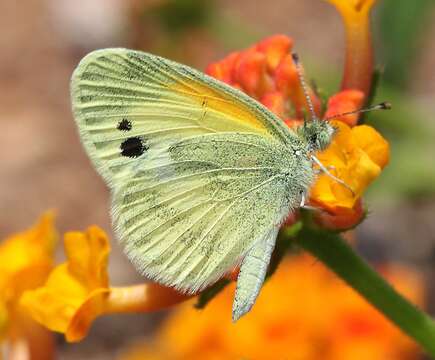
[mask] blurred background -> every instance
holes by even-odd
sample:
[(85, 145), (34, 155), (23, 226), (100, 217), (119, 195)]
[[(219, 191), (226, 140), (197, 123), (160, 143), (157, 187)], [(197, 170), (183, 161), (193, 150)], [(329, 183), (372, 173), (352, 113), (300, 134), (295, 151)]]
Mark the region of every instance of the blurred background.
[[(231, 51), (245, 48), (269, 35), (282, 33), (292, 37), (305, 65), (307, 76), (315, 81), (328, 94), (338, 91), (344, 54), (344, 32), (338, 13), (328, 3), (318, 0), (270, 0), (266, 2), (212, 0), (25, 0), (27, 1), (0, 1), (0, 123), (0, 239), (29, 226), (47, 208), (57, 209), (57, 221), (60, 232), (85, 228), (91, 224), (97, 224), (111, 234), (109, 211), (109, 194), (103, 182), (91, 166), (79, 140), (70, 110), (69, 81), (72, 71), (83, 56), (93, 49), (119, 46), (144, 50), (176, 60), (203, 70), (208, 63), (218, 60)], [(434, 312), (435, 289), (431, 282), (435, 274), (435, 100), (435, 3), (431, 0), (384, 0), (376, 7), (373, 16), (376, 63), (385, 70), (376, 96), (380, 101), (387, 100), (393, 103), (393, 111), (371, 114), (367, 121), (381, 131), (392, 144), (392, 160), (388, 167), (370, 188), (366, 200), (370, 213), (367, 219), (356, 231), (360, 253), (374, 263), (389, 261), (414, 266), (425, 277), (428, 290), (427, 310)], [(112, 359), (134, 342), (152, 334), (166, 313), (113, 316), (97, 320), (87, 338), (79, 344), (65, 344), (62, 337), (58, 336), (58, 352), (61, 359)], [(113, 240), (110, 262), (110, 273), (112, 285), (126, 285), (142, 281)]]

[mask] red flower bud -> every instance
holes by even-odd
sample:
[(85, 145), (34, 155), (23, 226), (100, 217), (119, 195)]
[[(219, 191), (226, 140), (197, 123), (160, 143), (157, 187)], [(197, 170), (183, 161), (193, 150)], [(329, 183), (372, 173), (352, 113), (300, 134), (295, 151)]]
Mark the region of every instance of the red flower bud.
[(266, 91), (271, 89), (273, 85), (269, 76), (266, 72), (267, 64), (267, 60), (266, 55), (252, 48), (241, 53), (235, 66), (234, 78), (236, 83), (240, 84), (244, 91), (249, 95), (257, 99), (261, 97)]
[(363, 104), (364, 100), (364, 93), (359, 90), (350, 89), (352, 90), (344, 90), (330, 97), (328, 101), (328, 105), (327, 110), (324, 116), (326, 118), (334, 116), (334, 120), (338, 120), (344, 122), (350, 126), (354, 126), (358, 123), (359, 113), (341, 116), (335, 116), (343, 113), (357, 110), (361, 108)]
[(273, 92), (271, 92), (264, 95), (261, 99), (261, 103), (278, 116), (283, 119), (285, 118), (286, 108), (285, 100), (284, 96), (281, 92), (277, 91)]
[(265, 54), (267, 62), (269, 72), (272, 74), (279, 64), (283, 59), (290, 51), (293, 45), (292, 39), (284, 35), (275, 35), (261, 41), (257, 46), (257, 50)]
[(240, 55), (240, 52), (233, 52), (219, 62), (209, 64), (206, 68), (205, 73), (228, 84), (232, 84), (234, 82), (233, 77), (234, 66), (236, 62)]

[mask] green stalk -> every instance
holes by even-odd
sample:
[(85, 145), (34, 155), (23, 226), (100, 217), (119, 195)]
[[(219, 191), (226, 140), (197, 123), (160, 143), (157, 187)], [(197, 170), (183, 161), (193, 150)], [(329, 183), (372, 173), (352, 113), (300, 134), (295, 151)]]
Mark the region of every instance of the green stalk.
[[(409, 302), (397, 292), (375, 271), (360, 257), (353, 250), (338, 234), (315, 228), (304, 226), (296, 236), (296, 241), (298, 245), (316, 257), (380, 311), (404, 332), (422, 346), (426, 352), (435, 358), (435, 322), (425, 313)], [(282, 236), (288, 239), (294, 235), (283, 230)]]

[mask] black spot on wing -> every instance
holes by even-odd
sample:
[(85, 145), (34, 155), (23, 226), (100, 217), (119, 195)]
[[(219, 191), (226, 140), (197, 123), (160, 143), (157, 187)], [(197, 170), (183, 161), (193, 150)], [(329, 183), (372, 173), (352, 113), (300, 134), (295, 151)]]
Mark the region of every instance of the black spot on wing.
[(131, 137), (122, 142), (122, 143), (120, 147), (121, 151), (121, 155), (126, 157), (135, 158), (141, 156), (144, 152), (148, 150), (148, 148), (140, 137)]
[(118, 124), (117, 129), (121, 131), (130, 131), (132, 129), (132, 125), (130, 121), (128, 119), (124, 118)]

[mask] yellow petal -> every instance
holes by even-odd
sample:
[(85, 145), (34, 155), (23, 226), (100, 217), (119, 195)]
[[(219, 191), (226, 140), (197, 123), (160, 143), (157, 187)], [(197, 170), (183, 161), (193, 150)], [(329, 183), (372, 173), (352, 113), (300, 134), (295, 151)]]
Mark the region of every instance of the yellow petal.
[(328, 149), (318, 155), (319, 160), (326, 166), (334, 166), (332, 173), (352, 188), (353, 193), (347, 188), (325, 175), (320, 176), (311, 190), (311, 201), (317, 203), (333, 212), (340, 208), (352, 209), (367, 187), (380, 173), (388, 153), (388, 144), (375, 130), (368, 126), (358, 126), (351, 129), (348, 125), (338, 121), (333, 124), (338, 128), (338, 132), (333, 141)]
[(54, 226), (54, 214), (51, 212), (46, 212), (34, 226), (23, 232), (11, 236), (0, 244), (0, 336), (10, 336), (12, 331), (17, 332), (20, 323), (18, 317), (20, 312), (19, 305), (19, 299), (24, 291), (36, 288), (44, 283), (53, 265), (53, 251), (57, 236)]
[(388, 164), (390, 155), (388, 142), (373, 128), (366, 125), (363, 125), (352, 128), (352, 134), (357, 144), (370, 158), (374, 162), (380, 167), (383, 168)]
[(86, 233), (76, 232), (70, 232), (65, 235), (65, 252), (68, 259), (68, 269), (71, 274), (85, 286), (89, 289), (93, 289), (97, 287), (108, 287), (107, 261), (110, 250), (109, 242), (106, 233), (96, 226), (91, 226)]
[(363, 16), (368, 13), (373, 6), (377, 0), (326, 0), (335, 6), (339, 10), (343, 16), (350, 17), (359, 17)]
[(86, 297), (86, 292), (84, 288), (72, 278), (68, 272), (66, 264), (62, 264), (55, 269), (51, 274), (45, 286), (35, 290), (24, 293), (21, 299), (22, 304), (35, 320), (52, 330), (61, 332), (65, 332), (68, 327), (70, 321), (74, 314)]
[(54, 248), (57, 238), (57, 234), (54, 225), (54, 214), (51, 212), (46, 212), (41, 218), (33, 227), (26, 231), (13, 235), (1, 243), (0, 248), (0, 287), (7, 279), (15, 274), (35, 265), (51, 263)]
[(112, 290), (105, 288), (100, 288), (93, 291), (75, 312), (65, 332), (66, 340), (70, 342), (76, 342), (82, 340), (87, 334), (94, 320), (99, 316), (106, 312), (106, 308), (107, 300)]
[(83, 305), (92, 301), (95, 297), (99, 299), (101, 294), (109, 293), (107, 269), (107, 258), (110, 251), (109, 243), (106, 235), (99, 227), (93, 226), (88, 229), (86, 233), (72, 232), (65, 235), (65, 246), (67, 258), (67, 262), (58, 266), (53, 270), (44, 286), (33, 291), (29, 291), (24, 294), (21, 301), (35, 320), (52, 330), (66, 333), (73, 319), (77, 322), (77, 314), (79, 310), (82, 317), (96, 317), (105, 305), (99, 300), (93, 304), (100, 304), (101, 309), (95, 306), (86, 308), (94, 314), (87, 313), (81, 310)]

